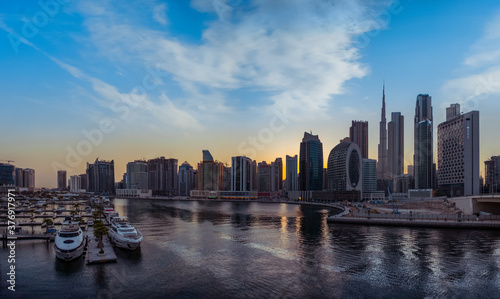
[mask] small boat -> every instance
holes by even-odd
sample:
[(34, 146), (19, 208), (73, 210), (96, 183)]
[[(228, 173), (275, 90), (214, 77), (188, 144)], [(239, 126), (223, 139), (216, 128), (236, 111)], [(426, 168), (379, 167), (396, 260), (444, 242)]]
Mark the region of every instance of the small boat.
[(66, 217), (62, 224), (61, 228), (57, 233), (55, 239), (55, 243), (54, 247), (56, 252), (56, 257), (62, 260), (66, 261), (70, 261), (75, 259), (79, 257), (83, 254), (84, 246), (84, 240), (83, 233), (77, 222), (71, 222), (71, 217)]
[(109, 236), (112, 243), (118, 247), (133, 250), (137, 249), (141, 244), (143, 237), (141, 233), (132, 225), (128, 222), (128, 217), (114, 217), (111, 222), (111, 226), (109, 232)]
[(87, 226), (93, 226), (94, 223), (93, 220), (88, 220), (87, 222)]

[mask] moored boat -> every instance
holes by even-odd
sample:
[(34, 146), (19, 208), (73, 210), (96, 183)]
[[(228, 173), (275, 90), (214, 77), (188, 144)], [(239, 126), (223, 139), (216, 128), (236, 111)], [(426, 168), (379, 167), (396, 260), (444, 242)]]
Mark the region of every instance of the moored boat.
[(109, 236), (112, 243), (113, 243), (118, 247), (133, 250), (137, 249), (141, 245), (143, 238), (142, 234), (128, 221), (128, 217), (116, 217), (111, 220), (111, 224), (109, 232)]
[(70, 217), (66, 217), (55, 237), (55, 245), (56, 257), (62, 260), (66, 261), (70, 261), (75, 259), (79, 257), (83, 254), (84, 246), (84, 240), (83, 233), (80, 227), (77, 222), (72, 222)]

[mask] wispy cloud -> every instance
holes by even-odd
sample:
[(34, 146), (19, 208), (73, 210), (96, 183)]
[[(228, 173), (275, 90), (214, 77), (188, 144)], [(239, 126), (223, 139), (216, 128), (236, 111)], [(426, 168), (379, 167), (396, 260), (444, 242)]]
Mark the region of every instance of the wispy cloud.
[(167, 25), (168, 24), (167, 17), (167, 5), (165, 4), (159, 4), (161, 5), (156, 5), (153, 10), (153, 16), (154, 20), (163, 25)]
[[(181, 88), (189, 87), (189, 92), (203, 93), (208, 96), (218, 95), (218, 106), (220, 111), (229, 111), (232, 104), (226, 97), (226, 92), (243, 88), (267, 93), (265, 100), (268, 104), (287, 108), (303, 115), (310, 111), (312, 116), (327, 107), (333, 96), (344, 92), (343, 85), (347, 80), (364, 77), (369, 71), (368, 67), (359, 62), (360, 54), (354, 41), (356, 36), (370, 30), (379, 29), (380, 25), (367, 16), (374, 15), (384, 10), (360, 1), (339, 1), (333, 2), (321, 0), (301, 1), (280, 0), (274, 1), (254, 0), (249, 8), (244, 2), (230, 9), (231, 22), (217, 20), (207, 24), (201, 44), (186, 43), (162, 32), (149, 28), (143, 24), (130, 23), (110, 6), (106, 15), (87, 14), (88, 8), (82, 9), (91, 41), (101, 54), (112, 60), (128, 63), (132, 62), (149, 65), (155, 64), (172, 75)], [(215, 13), (214, 1), (198, 1), (191, 1), (193, 7), (203, 12)], [(203, 107), (207, 98), (200, 97), (199, 107)], [(101, 11), (95, 8), (91, 11)]]
[(478, 109), (478, 100), (487, 99), (491, 95), (496, 94), (500, 94), (500, 50), (497, 48), (500, 43), (500, 12), (487, 24), (483, 34), (471, 48), (471, 54), (465, 58), (464, 63), (467, 73), (463, 76), (449, 80), (443, 85), (443, 93), (448, 96), (453, 97), (452, 102), (458, 101), (462, 103), (466, 103), (466, 108)]

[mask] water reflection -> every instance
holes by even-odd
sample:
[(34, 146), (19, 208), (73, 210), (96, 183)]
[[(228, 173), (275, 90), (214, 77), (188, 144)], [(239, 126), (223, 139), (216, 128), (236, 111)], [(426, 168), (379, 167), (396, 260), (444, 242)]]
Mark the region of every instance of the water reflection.
[[(393, 297), (397, 298), (474, 297), (494, 298), (500, 291), (500, 232), (357, 226), (326, 223), (326, 218), (331, 211), (311, 206), (246, 202), (188, 202), (115, 199), (115, 209), (127, 214), (130, 220), (145, 236), (140, 250), (130, 251), (114, 248), (119, 262), (105, 265), (85, 265), (83, 260), (67, 263), (57, 261), (51, 244), (33, 242), (19, 243), (20, 281), (31, 281), (22, 286), (21, 298), (58, 297), (85, 297), (100, 294), (104, 296), (129, 298), (146, 297), (202, 297), (257, 298), (280, 297), (306, 298), (313, 297), (327, 298), (338, 297), (356, 298)], [(1, 274), (7, 271), (5, 263), (0, 263)], [(0, 259), (5, 261), (6, 251), (1, 250)], [(1, 298), (5, 297), (5, 287), (0, 293)]]

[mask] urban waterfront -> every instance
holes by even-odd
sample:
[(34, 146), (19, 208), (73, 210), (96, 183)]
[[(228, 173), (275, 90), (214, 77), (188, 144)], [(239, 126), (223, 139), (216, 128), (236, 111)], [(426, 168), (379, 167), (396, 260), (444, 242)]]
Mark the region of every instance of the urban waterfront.
[[(16, 293), (7, 291), (5, 279), (0, 282), (0, 298), (137, 298), (141, 297), (210, 298), (303, 298), (308, 297), (341, 298), (414, 298), (493, 297), (500, 292), (500, 232), (490, 231), (404, 228), (326, 224), (326, 217), (334, 212), (320, 207), (275, 203), (135, 200), (131, 199), (114, 199), (115, 209), (122, 215), (126, 215), (144, 235), (144, 241), (140, 249), (132, 252), (114, 248), (118, 258), (117, 264), (86, 265), (83, 259), (68, 263), (56, 260), (52, 243), (41, 241), (18, 241), (16, 251)], [(6, 262), (0, 264), (3, 278), (8, 271)], [(7, 261), (8, 250), (3, 247), (0, 259)]]

